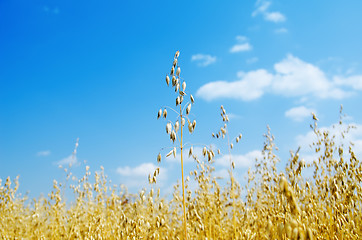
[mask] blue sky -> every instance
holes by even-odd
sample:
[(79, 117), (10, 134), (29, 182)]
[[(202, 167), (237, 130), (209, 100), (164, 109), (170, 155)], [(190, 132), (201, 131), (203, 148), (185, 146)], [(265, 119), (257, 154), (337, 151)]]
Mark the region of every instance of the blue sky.
[[(126, 184), (132, 192), (147, 186), (147, 176), (157, 165), (156, 157), (162, 147), (167, 149), (161, 152), (164, 156), (172, 145), (165, 131), (165, 120), (156, 120), (157, 110), (164, 105), (174, 105), (174, 95), (165, 83), (165, 75), (169, 72), (175, 51), (180, 50), (179, 64), (187, 84), (187, 91), (196, 97), (191, 116), (198, 121), (195, 133), (184, 138), (191, 143), (216, 144), (224, 150), (226, 145), (212, 139), (210, 134), (221, 127), (220, 105), (224, 105), (230, 116), (230, 136), (243, 133), (243, 138), (233, 151), (238, 179), (242, 181), (246, 170), (260, 153), (267, 124), (271, 127), (278, 146), (282, 169), (291, 149), (301, 146), (307, 160), (312, 156), (308, 149), (308, 143), (312, 138), (309, 127), (312, 111), (318, 113), (320, 127), (329, 128), (338, 121), (339, 105), (343, 104), (350, 123), (361, 125), (362, 79), (361, 16), (362, 2), (357, 0), (345, 2), (337, 1), (319, 2), (311, 1), (75, 1), (0, 1), (0, 178), (20, 176), (20, 192), (30, 191), (32, 196), (50, 192), (53, 179), (64, 180), (66, 175), (57, 165), (73, 162), (72, 172), (80, 177), (88, 164), (93, 172), (102, 166), (114, 184)], [(167, 192), (180, 176), (178, 160), (162, 160), (159, 186)], [(225, 175), (228, 164), (223, 157), (217, 157), (215, 165), (218, 174)], [(362, 148), (362, 131), (358, 128), (349, 138)], [(194, 162), (186, 161), (186, 173), (196, 167)], [(77, 138), (79, 142), (76, 158), (71, 158)], [(196, 149), (203, 145), (195, 144)]]

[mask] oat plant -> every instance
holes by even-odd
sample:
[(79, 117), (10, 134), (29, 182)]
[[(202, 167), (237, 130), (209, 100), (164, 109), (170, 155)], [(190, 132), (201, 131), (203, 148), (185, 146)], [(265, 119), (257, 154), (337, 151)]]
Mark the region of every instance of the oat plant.
[[(225, 139), (226, 136), (227, 144), (228, 154), (230, 165), (229, 173), (230, 175), (230, 182), (231, 186), (230, 191), (230, 197), (232, 200), (232, 219), (233, 225), (234, 239), (238, 238), (237, 237), (236, 230), (237, 223), (236, 225), (236, 219), (235, 214), (236, 208), (235, 197), (236, 199), (235, 186), (235, 180), (233, 176), (233, 170), (235, 167), (235, 163), (232, 159), (231, 151), (232, 151), (235, 142), (235, 144), (239, 143), (240, 139), (242, 138), (242, 134), (239, 134), (237, 137), (233, 138), (230, 142), (230, 139), (228, 129), (229, 118), (223, 105), (222, 104), (220, 108), (221, 112), (220, 114), (222, 119), (223, 124), (224, 124), (216, 134), (212, 132), (212, 137), (215, 138), (220, 138)], [(218, 154), (222, 154), (220, 150), (218, 150)]]
[[(166, 75), (166, 80), (167, 86), (171, 86), (175, 93), (176, 97), (175, 102), (177, 110), (169, 106), (165, 106), (159, 109), (157, 117), (158, 119), (162, 117), (167, 119), (167, 109), (171, 110), (176, 113), (177, 117), (175, 122), (168, 120), (166, 124), (166, 133), (169, 135), (170, 139), (174, 145), (171, 150), (166, 155), (166, 157), (170, 157), (172, 154), (176, 159), (176, 155), (177, 149), (176, 144), (179, 143), (180, 155), (181, 161), (182, 191), (183, 201), (182, 199), (183, 215), (184, 239), (187, 240), (187, 224), (186, 215), (185, 192), (185, 186), (184, 175), (183, 162), (184, 158), (183, 153), (184, 148), (183, 139), (183, 129), (186, 123), (187, 118), (189, 132), (192, 133), (196, 126), (196, 120), (191, 121), (188, 116), (191, 110), (191, 107), (194, 102), (194, 97), (190, 94), (189, 96), (190, 102), (184, 101), (187, 96), (185, 89), (186, 89), (186, 84), (185, 80), (181, 78), (181, 69), (178, 63), (178, 58), (180, 53), (178, 50), (175, 54), (171, 70), (169, 75)], [(161, 153), (159, 153), (157, 157), (157, 161), (160, 162), (161, 160)], [(150, 181), (152, 184), (156, 179), (156, 173)]]

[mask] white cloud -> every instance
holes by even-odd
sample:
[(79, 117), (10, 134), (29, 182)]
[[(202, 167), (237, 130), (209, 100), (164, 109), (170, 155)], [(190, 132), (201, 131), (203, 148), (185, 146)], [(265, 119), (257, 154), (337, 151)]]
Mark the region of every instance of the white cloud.
[(279, 12), (267, 12), (263, 14), (265, 15), (264, 16), (265, 20), (275, 22), (284, 22), (286, 19), (284, 15)]
[(354, 75), (356, 76), (345, 77), (335, 76), (334, 79), (334, 83), (339, 86), (347, 86), (351, 87), (355, 90), (362, 90), (362, 75)]
[(198, 66), (200, 66), (204, 67), (216, 62), (217, 58), (214, 56), (203, 54), (194, 54), (196, 55), (192, 55), (191, 60), (197, 62)]
[(304, 106), (298, 106), (300, 107), (296, 107), (292, 108), (285, 112), (285, 116), (292, 119), (292, 120), (297, 121), (299, 122), (304, 120), (305, 118), (310, 117), (312, 112), (316, 113), (315, 110), (311, 109), (312, 108), (307, 108)]
[(236, 40), (239, 42), (233, 46), (230, 50), (231, 53), (241, 52), (245, 51), (249, 51), (252, 50), (252, 45), (248, 42), (248, 38), (244, 36), (240, 36), (240, 35), (236, 37)]
[(73, 166), (79, 163), (78, 162), (76, 155), (70, 154), (72, 155), (68, 155), (70, 156), (64, 158), (57, 162), (55, 163), (58, 165), (71, 165)]
[[(121, 180), (123, 184), (124, 184), (129, 188), (134, 188), (138, 190), (144, 188), (142, 187), (148, 186), (148, 175), (150, 174), (153, 176), (154, 171), (156, 170), (158, 166), (152, 163), (148, 162), (146, 162), (134, 167), (126, 166), (117, 168), (116, 171), (121, 177)], [(162, 186), (167, 178), (167, 172), (165, 168), (159, 166), (160, 170), (159, 174), (157, 177), (157, 183), (161, 186)]]
[[(247, 168), (251, 167), (256, 158), (261, 159), (262, 157), (262, 155), (260, 151), (259, 150), (255, 150), (242, 155), (232, 154), (231, 157), (232, 160), (235, 164), (235, 168)], [(224, 155), (221, 157), (216, 159), (215, 162), (216, 165), (228, 168), (229, 166), (230, 168), (230, 156), (228, 155)]]
[(256, 10), (252, 13), (252, 16), (255, 17), (258, 15), (262, 15), (266, 21), (269, 21), (277, 23), (286, 21), (286, 17), (281, 13), (277, 11), (272, 12), (268, 11), (269, 7), (270, 7), (271, 3), (270, 1), (257, 1), (256, 6), (257, 6)]
[(279, 28), (274, 31), (274, 32), (280, 34), (289, 32), (288, 31), (288, 29), (284, 28)]
[(238, 35), (237, 37), (236, 35), (236, 40), (240, 42), (244, 42), (248, 41), (248, 38), (244, 36)]
[(37, 152), (37, 154), (35, 155), (40, 156), (48, 156), (52, 153), (51, 152), (50, 150), (44, 150), (46, 151), (41, 151)]
[(273, 83), (272, 87), (274, 92), (281, 95), (286, 96), (303, 96), (309, 94), (313, 95), (319, 98), (330, 98), (341, 99), (347, 96), (348, 94), (342, 90), (335, 87), (332, 81), (328, 80), (325, 74), (317, 67), (309, 63), (304, 62), (298, 58), (288, 54), (286, 58), (280, 62), (275, 64), (274, 68), (276, 72)]
[(238, 119), (243, 118), (241, 116), (233, 113), (227, 113), (228, 117), (230, 120), (234, 119)]
[(241, 44), (237, 44), (233, 46), (230, 50), (231, 53), (241, 52), (245, 51), (249, 51), (252, 50), (252, 46), (248, 43), (243, 43)]
[(252, 14), (253, 17), (257, 16), (259, 14), (266, 12), (269, 7), (271, 4), (271, 2), (265, 1), (257, 1), (256, 5), (258, 6), (257, 8)]
[(158, 167), (152, 163), (142, 163), (142, 164), (133, 168), (128, 166), (124, 167), (118, 167), (116, 171), (117, 171), (117, 173), (123, 176), (126, 176), (145, 177), (149, 176), (147, 175), (154, 172), (153, 171)]
[(283, 60), (273, 65), (275, 73), (271, 73), (264, 69), (261, 69), (240, 74), (238, 73), (238, 80), (232, 82), (220, 81), (210, 82), (200, 87), (197, 92), (198, 96), (208, 101), (219, 98), (229, 98), (238, 99), (246, 101), (254, 100), (259, 98), (267, 92), (277, 95), (287, 97), (297, 97), (303, 99), (312, 97), (322, 99), (342, 99), (352, 95), (351, 89), (346, 90), (344, 87), (350, 87), (352, 84), (354, 89), (359, 89), (359, 78), (352, 76), (347, 79), (343, 83), (337, 78), (331, 80), (327, 78), (326, 74), (315, 65), (305, 62), (289, 53)]
[(273, 76), (265, 70), (261, 69), (259, 70), (253, 71), (246, 73), (240, 80), (232, 82), (221, 81), (211, 82), (204, 85), (199, 88), (196, 94), (200, 97), (208, 101), (210, 101), (219, 98), (232, 98), (241, 100), (246, 101), (254, 100), (261, 97), (264, 93), (266, 87), (270, 86)]
[(246, 60), (247, 65), (248, 64), (251, 64), (256, 63), (259, 59), (256, 57), (252, 57), (254, 58), (250, 58)]
[(217, 170), (212, 174), (216, 177), (224, 179), (224, 180), (229, 179), (230, 179), (229, 169), (230, 165), (228, 166), (226, 167), (228, 168), (222, 168)]

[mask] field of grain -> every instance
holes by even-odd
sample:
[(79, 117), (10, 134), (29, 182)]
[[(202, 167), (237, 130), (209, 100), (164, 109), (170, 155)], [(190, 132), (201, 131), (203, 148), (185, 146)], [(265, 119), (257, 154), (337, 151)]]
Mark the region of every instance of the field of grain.
[[(174, 145), (171, 151), (157, 156), (157, 161), (161, 164), (164, 157), (171, 157), (179, 151), (184, 154), (193, 155), (197, 167), (184, 177), (183, 168), (180, 184), (175, 186), (171, 198), (163, 197), (162, 190), (152, 187), (159, 173), (159, 168), (149, 175), (150, 191), (140, 190), (137, 195), (127, 193), (125, 189), (119, 188), (110, 184), (103, 170), (91, 174), (87, 165), (85, 173), (76, 183), (67, 185), (73, 192), (74, 201), (66, 202), (64, 195), (64, 184), (54, 180), (53, 188), (49, 196), (31, 200), (21, 197), (17, 192), (19, 184), (17, 179), (0, 179), (0, 239), (7, 239), (360, 239), (362, 235), (362, 164), (353, 151), (353, 143), (342, 145), (337, 142), (336, 138), (344, 138), (353, 126), (348, 126), (337, 136), (318, 128), (318, 119), (314, 114), (311, 126), (318, 141), (310, 143), (317, 157), (312, 162), (306, 162), (299, 154), (299, 150), (292, 151), (284, 171), (279, 171), (279, 159), (275, 151), (274, 137), (268, 129), (262, 150), (263, 158), (255, 160), (255, 165), (248, 171), (247, 185), (241, 185), (233, 178), (234, 162), (230, 159), (230, 178), (227, 185), (221, 187), (215, 175), (214, 162), (219, 151), (204, 147), (202, 156), (195, 156), (191, 147), (184, 148), (182, 140), (183, 129), (186, 125), (189, 132), (194, 132), (197, 121), (188, 117), (194, 98), (185, 92), (186, 82), (181, 79), (177, 51), (173, 61), (171, 74), (166, 77), (167, 85), (171, 84), (176, 93), (176, 107), (179, 108), (177, 122), (166, 122), (166, 131)], [(221, 116), (224, 124), (217, 133), (212, 133), (213, 137), (227, 141), (230, 152), (242, 138), (238, 133), (235, 138), (229, 138), (227, 127), (229, 120), (225, 109), (221, 106)], [(158, 119), (167, 118), (167, 108), (158, 111)], [(197, 182), (197, 188), (191, 189), (189, 185), (190, 178)], [(306, 171), (314, 173), (309, 179), (303, 176)], [(342, 116), (338, 124), (345, 127)]]

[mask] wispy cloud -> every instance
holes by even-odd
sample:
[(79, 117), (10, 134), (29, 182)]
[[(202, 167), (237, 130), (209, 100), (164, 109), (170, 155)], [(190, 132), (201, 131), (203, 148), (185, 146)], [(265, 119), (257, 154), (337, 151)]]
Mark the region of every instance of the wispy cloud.
[[(121, 180), (123, 184), (130, 188), (141, 189), (145, 186), (149, 185), (148, 184), (148, 175), (150, 174), (153, 176), (154, 171), (156, 170), (158, 166), (150, 162), (146, 162), (134, 167), (127, 166), (117, 167), (116, 172), (121, 176)], [(159, 175), (157, 176), (157, 180), (158, 184), (163, 185), (165, 181), (167, 178), (167, 171), (165, 168), (159, 167), (160, 169)]]
[(353, 90), (362, 90), (359, 84), (362, 76), (351, 76), (347, 78), (340, 77), (332, 79), (327, 78), (326, 74), (315, 65), (305, 62), (289, 53), (283, 60), (274, 65), (274, 73), (268, 71), (264, 69), (255, 70), (242, 74), (238, 73), (238, 80), (230, 82), (226, 81), (218, 81), (210, 82), (200, 87), (197, 92), (197, 96), (209, 101), (219, 98), (226, 98), (239, 99), (245, 101), (249, 101), (257, 99), (261, 97), (266, 93), (287, 97), (296, 97), (304, 99), (312, 97), (322, 99), (342, 99), (353, 95)]
[(216, 56), (213, 56), (205, 54), (194, 54), (196, 55), (192, 55), (191, 60), (192, 62), (196, 62), (198, 66), (205, 67), (211, 64), (216, 62), (217, 59)]
[(46, 151), (41, 151), (37, 152), (37, 154), (35, 155), (40, 156), (48, 156), (52, 153), (51, 152), (50, 150), (44, 150)]
[(230, 52), (233, 53), (248, 51), (252, 50), (252, 45), (250, 44), (248, 39), (244, 36), (237, 36), (236, 39), (239, 42), (232, 47), (231, 46)]
[(274, 32), (278, 34), (281, 34), (289, 32), (288, 31), (288, 29), (284, 28), (278, 28), (277, 30), (276, 28)]
[(246, 60), (247, 65), (248, 64), (252, 64), (255, 63), (259, 60), (258, 57), (252, 57), (254, 58), (250, 58)]
[(70, 165), (74, 166), (77, 165), (79, 163), (77, 159), (76, 155), (72, 154), (70, 155), (69, 156), (62, 159), (56, 162), (57, 165), (63, 165), (61, 166)]
[(249, 43), (243, 43), (241, 44), (237, 44), (233, 46), (230, 50), (231, 53), (241, 52), (245, 51), (249, 51), (253, 48), (252, 47)]
[(267, 12), (263, 14), (265, 15), (264, 16), (265, 20), (275, 22), (284, 22), (286, 19), (284, 15), (279, 12)]
[(242, 116), (232, 113), (228, 112), (230, 113), (227, 114), (230, 120), (234, 119), (238, 119), (242, 118)]
[(244, 36), (238, 35), (237, 37), (236, 35), (236, 40), (240, 42), (244, 42), (248, 41), (248, 38)]
[(357, 75), (353, 76), (346, 77), (340, 76), (335, 76), (333, 79), (334, 83), (339, 86), (345, 86), (353, 88), (355, 90), (362, 90), (362, 75)]
[[(254, 150), (243, 155), (233, 154), (231, 156), (232, 161), (235, 163), (235, 168), (246, 168), (251, 167), (256, 158), (261, 159), (262, 157), (261, 151), (258, 150)], [(228, 155), (223, 155), (222, 157), (218, 158), (215, 160), (215, 164), (224, 167), (230, 167), (230, 156)]]
[(271, 2), (269, 1), (262, 1), (258, 0), (256, 4), (256, 9), (252, 14), (253, 17), (255, 17), (259, 15), (262, 15), (266, 21), (269, 21), (277, 23), (286, 21), (286, 17), (281, 13), (277, 11), (272, 11), (274, 12), (268, 11), (268, 10), (271, 4)]
[(266, 12), (270, 6), (271, 4), (271, 2), (267, 1), (262, 1), (258, 0), (255, 5), (256, 5), (256, 10), (253, 11), (252, 16), (254, 17), (258, 15)]
[(300, 107), (296, 107), (292, 108), (285, 112), (285, 116), (295, 121), (300, 122), (309, 117), (310, 117), (312, 112), (316, 113), (314, 109), (308, 108), (307, 108), (304, 106), (298, 106)]
[(220, 81), (211, 82), (204, 85), (199, 88), (196, 94), (200, 97), (208, 101), (213, 100), (219, 98), (228, 98), (239, 99), (244, 101), (248, 101), (257, 99), (261, 97), (264, 93), (266, 87), (270, 86), (271, 82), (274, 76), (266, 71), (267, 70), (259, 69), (261, 70), (251, 71), (245, 74), (241, 79), (242, 80), (232, 82)]
[(123, 176), (130, 176), (145, 177), (149, 175), (147, 174), (153, 173), (153, 171), (158, 167), (152, 163), (142, 163), (142, 164), (132, 168), (132, 167), (127, 166), (123, 167), (118, 167), (117, 169), (117, 173)]

